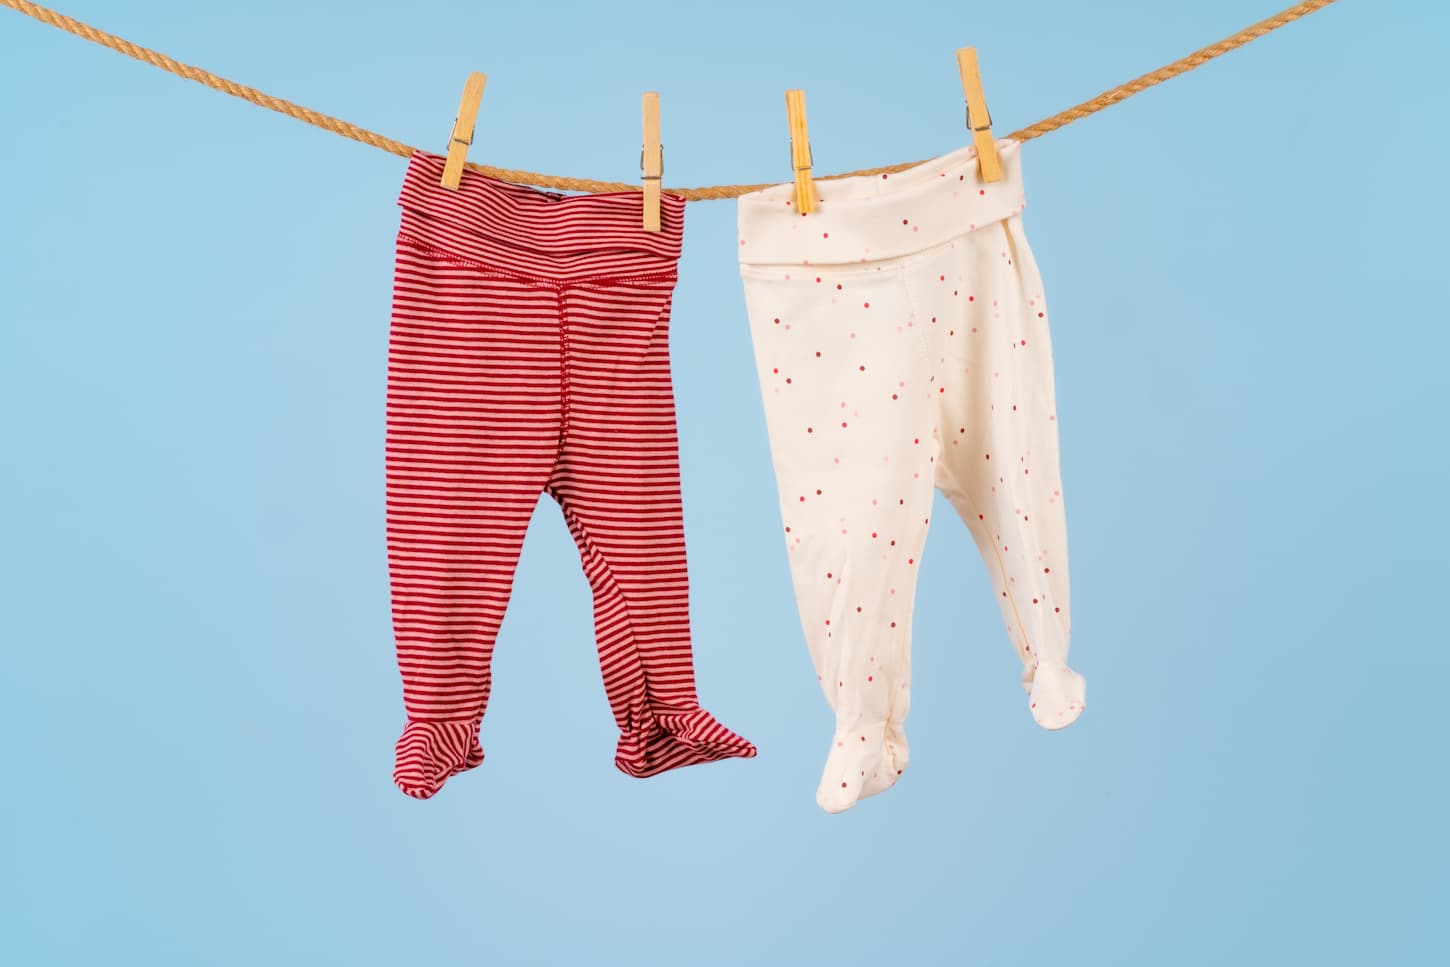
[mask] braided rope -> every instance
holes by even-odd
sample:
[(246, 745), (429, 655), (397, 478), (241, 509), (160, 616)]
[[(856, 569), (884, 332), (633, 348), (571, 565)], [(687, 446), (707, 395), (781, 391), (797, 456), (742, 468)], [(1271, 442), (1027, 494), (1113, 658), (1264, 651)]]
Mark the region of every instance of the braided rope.
[[(356, 125), (232, 81), (144, 47), (27, 0), (0, 0), (0, 3), (34, 19), (182, 77), (318, 127), (402, 157), (410, 156), (415, 148)], [(1031, 140), (1118, 103), (1146, 89), (1197, 68), (1203, 64), (1331, 4), (1338, 0), (1306, 0), (1176, 61), (1102, 93), (1095, 97), (1007, 136), (1020, 141)], [(467, 167), (499, 179), (541, 187), (595, 193), (638, 189), (639, 185), (557, 176), (469, 163)], [(692, 201), (732, 198), (769, 186), (764, 183), (664, 190)], [(816, 177), (820, 180), (900, 172), (923, 162), (916, 161)]]

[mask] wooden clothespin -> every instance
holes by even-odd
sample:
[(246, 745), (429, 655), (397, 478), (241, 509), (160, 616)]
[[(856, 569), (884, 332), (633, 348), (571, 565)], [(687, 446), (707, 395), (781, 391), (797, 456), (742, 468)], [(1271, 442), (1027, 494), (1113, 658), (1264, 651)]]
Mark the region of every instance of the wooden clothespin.
[(809, 141), (804, 92), (798, 88), (785, 92), (790, 132), (792, 167), (794, 171), (797, 209), (803, 215), (816, 209), (816, 196), (812, 176), (812, 154)]
[(661, 183), (663, 167), (663, 154), (660, 131), (659, 96), (657, 92), (645, 92), (642, 98), (643, 126), (643, 144), (641, 156), (641, 165), (643, 185), (643, 229), (648, 232), (661, 232)]
[(956, 55), (966, 104), (967, 127), (971, 130), (979, 161), (982, 180), (991, 183), (1002, 179), (1002, 169), (994, 138), (991, 133), (991, 118), (984, 94), (980, 75), (976, 49), (972, 47), (964, 47), (957, 50)]
[(478, 72), (471, 72), (466, 82), (448, 146), (445, 167), (441, 182), (443, 187), (454, 190), (458, 189), (468, 150), (472, 142), (478, 111), (486, 80), (486, 75)]

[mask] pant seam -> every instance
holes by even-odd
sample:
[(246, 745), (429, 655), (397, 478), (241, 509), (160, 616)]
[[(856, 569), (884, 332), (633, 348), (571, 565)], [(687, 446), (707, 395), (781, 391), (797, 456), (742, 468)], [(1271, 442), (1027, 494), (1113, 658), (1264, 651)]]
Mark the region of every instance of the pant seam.
[(560, 343), (560, 432), (558, 441), (555, 470), (564, 458), (569, 426), (570, 409), (569, 404), (570, 400), (568, 316), (567, 289), (561, 285), (556, 288), (558, 304)]

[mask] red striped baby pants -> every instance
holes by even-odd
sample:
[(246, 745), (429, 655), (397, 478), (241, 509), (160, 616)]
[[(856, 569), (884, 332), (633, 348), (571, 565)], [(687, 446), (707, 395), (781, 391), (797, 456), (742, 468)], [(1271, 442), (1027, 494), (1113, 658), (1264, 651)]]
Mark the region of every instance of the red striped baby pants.
[(492, 656), (527, 526), (541, 492), (557, 500), (578, 546), (593, 593), (597, 642), (605, 688), (619, 731), (616, 766), (638, 778), (697, 763), (756, 754), (753, 746), (718, 723), (699, 703), (693, 672), (676, 428), (667, 331), (683, 231), (684, 199), (663, 196), (661, 233), (642, 231), (639, 193), (564, 196), (465, 172), (457, 192), (440, 187), (443, 159), (420, 151), (412, 157), (402, 190), (389, 356), (386, 447), (387, 529), (394, 629), (408, 722), (396, 747), (395, 783), (411, 797), (431, 797), (451, 775), (479, 765), (484, 757), (478, 735), (490, 692)]

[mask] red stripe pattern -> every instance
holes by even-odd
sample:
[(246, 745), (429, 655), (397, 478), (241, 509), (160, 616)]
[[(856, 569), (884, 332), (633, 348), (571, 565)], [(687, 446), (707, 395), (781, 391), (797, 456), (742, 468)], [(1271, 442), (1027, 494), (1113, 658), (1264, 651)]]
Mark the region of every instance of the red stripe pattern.
[(667, 332), (683, 229), (684, 199), (664, 195), (661, 233), (644, 233), (638, 192), (568, 197), (465, 172), (457, 192), (440, 187), (443, 158), (420, 151), (412, 157), (403, 187), (389, 350), (386, 451), (387, 528), (394, 628), (408, 722), (396, 747), (395, 783), (408, 795), (428, 799), (450, 776), (482, 763), (479, 730), (490, 692), (492, 656), (527, 526), (541, 492), (552, 496), (563, 510), (593, 592), (596, 634), (605, 689), (620, 733), (615, 765), (637, 778), (722, 758), (755, 756), (755, 747), (723, 726), (699, 705), (693, 669), (675, 415)]

